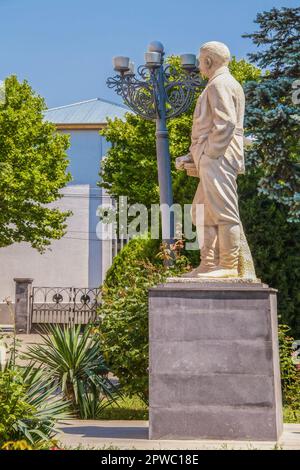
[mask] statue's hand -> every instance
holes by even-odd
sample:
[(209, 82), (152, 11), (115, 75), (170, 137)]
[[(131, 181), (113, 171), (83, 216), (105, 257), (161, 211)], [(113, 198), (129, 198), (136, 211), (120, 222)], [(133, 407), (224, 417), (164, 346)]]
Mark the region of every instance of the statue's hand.
[(176, 158), (175, 165), (177, 170), (184, 170), (184, 164), (187, 163), (192, 163), (193, 161), (191, 154), (186, 154), (188, 155), (181, 156)]

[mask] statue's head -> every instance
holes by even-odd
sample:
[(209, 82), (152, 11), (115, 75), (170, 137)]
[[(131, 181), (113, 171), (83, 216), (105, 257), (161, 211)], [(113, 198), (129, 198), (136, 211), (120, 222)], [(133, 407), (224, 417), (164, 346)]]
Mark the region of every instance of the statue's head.
[(215, 41), (211, 41), (204, 44), (200, 47), (199, 58), (199, 69), (201, 74), (209, 78), (210, 78), (217, 69), (223, 66), (227, 66), (230, 61), (230, 52), (228, 47), (223, 43)]

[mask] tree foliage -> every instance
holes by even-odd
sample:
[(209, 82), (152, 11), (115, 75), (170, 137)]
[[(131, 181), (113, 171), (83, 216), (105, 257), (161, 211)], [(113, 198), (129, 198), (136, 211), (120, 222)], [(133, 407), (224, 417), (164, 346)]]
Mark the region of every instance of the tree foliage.
[(299, 161), (300, 143), (300, 130), (299, 121), (295, 118), (299, 117), (299, 109), (292, 100), (293, 90), (292, 86), (296, 79), (300, 77), (300, 8), (274, 8), (269, 11), (258, 14), (255, 22), (259, 25), (259, 30), (243, 37), (250, 38), (259, 50), (249, 55), (250, 61), (267, 70), (259, 81), (248, 83), (246, 87), (247, 102), (246, 125), (250, 129), (256, 140), (248, 155), (248, 165), (261, 168), (263, 172), (259, 182), (259, 188), (260, 192), (288, 207), (288, 221), (293, 222), (300, 222), (300, 165)]
[(257, 277), (272, 287), (278, 290), (278, 310), (282, 322), (289, 325), (292, 329), (292, 334), (299, 338), (300, 330), (299, 312), (300, 308), (300, 293), (299, 289), (300, 273), (300, 224), (292, 224), (287, 222), (288, 208), (265, 196), (257, 194), (257, 188), (261, 175), (261, 170), (254, 170), (244, 175), (240, 175), (238, 179), (239, 204), (241, 217), (255, 264)]
[(51, 243), (51, 239), (60, 239), (65, 232), (65, 221), (70, 212), (62, 212), (52, 204), (60, 197), (59, 190), (64, 187), (71, 178), (67, 171), (68, 163), (66, 152), (69, 145), (68, 137), (57, 133), (54, 125), (44, 121), (44, 112), (46, 108), (43, 98), (35, 94), (27, 82), (20, 83), (14, 75), (5, 80), (5, 100), (0, 102), (0, 191), (1, 195), (0, 206), (0, 247), (7, 246), (15, 242), (25, 241), (30, 243), (32, 247), (41, 251)]

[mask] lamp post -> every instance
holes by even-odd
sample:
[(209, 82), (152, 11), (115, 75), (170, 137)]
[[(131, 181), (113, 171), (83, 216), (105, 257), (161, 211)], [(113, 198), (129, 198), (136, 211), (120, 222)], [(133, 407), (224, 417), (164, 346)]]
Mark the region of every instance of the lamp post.
[(124, 102), (131, 110), (147, 120), (156, 121), (156, 145), (158, 168), (158, 176), (160, 195), (160, 203), (162, 218), (162, 239), (170, 244), (174, 237), (174, 214), (170, 209), (173, 203), (170, 156), (168, 134), (166, 123), (167, 119), (173, 118), (187, 111), (191, 105), (196, 91), (204, 87), (204, 83), (199, 74), (195, 54), (181, 54), (181, 66), (180, 70), (169, 64), (164, 64), (164, 47), (160, 42), (155, 41), (149, 44), (148, 50), (145, 54), (145, 64), (138, 67), (136, 76), (133, 64), (128, 57), (119, 56), (113, 58), (114, 70), (119, 74), (107, 79), (108, 88), (114, 88), (117, 94), (122, 96)]

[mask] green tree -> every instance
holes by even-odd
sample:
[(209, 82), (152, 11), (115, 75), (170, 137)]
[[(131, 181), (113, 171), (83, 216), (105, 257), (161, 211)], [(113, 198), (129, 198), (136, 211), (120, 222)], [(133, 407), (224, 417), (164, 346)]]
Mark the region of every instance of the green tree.
[[(106, 128), (100, 131), (112, 144), (103, 163), (101, 173), (101, 184), (112, 197), (127, 196), (129, 204), (138, 202), (144, 204), (148, 207), (152, 204), (159, 202), (159, 192), (157, 170), (155, 139), (155, 123), (144, 119), (131, 113), (126, 113), (126, 120), (117, 119), (109, 120)], [(188, 112), (183, 114), (176, 118), (168, 121), (168, 126), (172, 164), (172, 174), (174, 197), (175, 203), (191, 203), (198, 182), (197, 178), (188, 177), (185, 173), (176, 171), (175, 166), (175, 157), (187, 153), (189, 148), (193, 109), (198, 96), (196, 96), (193, 105)], [(233, 58), (230, 65), (231, 73), (242, 83), (251, 80), (256, 80), (260, 75), (260, 70), (244, 60), (237, 60)], [(179, 58), (173, 56), (168, 59), (174, 67), (179, 67)]]
[(15, 242), (25, 241), (30, 243), (32, 247), (42, 252), (52, 239), (59, 239), (64, 235), (66, 226), (65, 222), (70, 212), (62, 212), (52, 204), (60, 197), (59, 190), (64, 187), (71, 178), (67, 171), (68, 163), (66, 152), (69, 145), (68, 137), (57, 133), (54, 125), (44, 121), (44, 112), (46, 108), (43, 98), (34, 93), (27, 81), (20, 83), (14, 75), (5, 79), (5, 99), (0, 102), (0, 191), (1, 195), (0, 206), (0, 247), (8, 246)]
[(238, 180), (239, 204), (240, 212), (249, 245), (254, 258), (257, 276), (272, 287), (278, 289), (278, 310), (282, 322), (288, 324), (292, 329), (292, 333), (297, 339), (300, 335), (300, 323), (299, 319), (300, 299), (299, 283), (300, 279), (300, 224), (292, 224), (287, 222), (288, 208), (265, 196), (257, 193), (258, 182), (261, 177), (262, 170), (253, 170), (245, 175), (239, 175)]
[(258, 13), (255, 23), (259, 25), (259, 30), (251, 34), (244, 35), (244, 37), (252, 39), (253, 43), (259, 47), (258, 51), (249, 55), (250, 61), (269, 71), (258, 81), (248, 83), (246, 87), (247, 103), (246, 124), (251, 130), (256, 139), (248, 154), (248, 165), (258, 167), (263, 170), (259, 183), (259, 192), (288, 207), (288, 221), (293, 222), (300, 222), (300, 165), (299, 161), (300, 143), (300, 129), (299, 122), (295, 118), (299, 112), (292, 99), (293, 91), (292, 85), (300, 75), (300, 8), (273, 8), (268, 12)]

